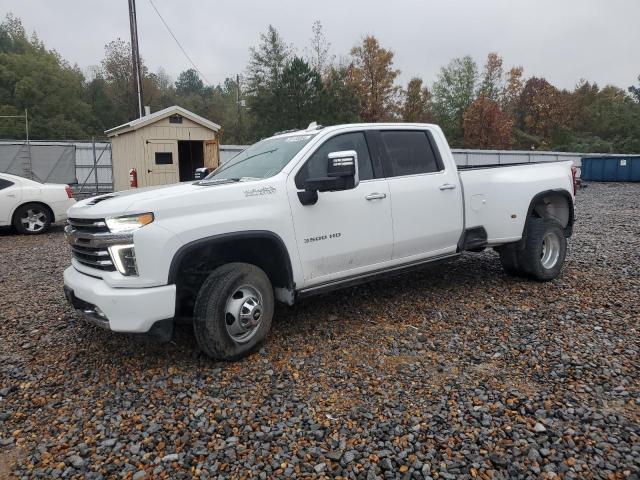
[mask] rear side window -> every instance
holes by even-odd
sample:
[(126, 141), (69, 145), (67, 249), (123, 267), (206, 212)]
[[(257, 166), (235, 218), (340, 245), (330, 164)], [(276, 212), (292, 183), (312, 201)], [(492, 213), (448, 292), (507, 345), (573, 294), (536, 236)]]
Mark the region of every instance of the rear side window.
[(4, 189), (13, 185), (14, 185), (14, 183), (8, 180), (7, 180), (0, 178), (0, 190)]
[(387, 160), (384, 165), (386, 177), (392, 177), (436, 172), (443, 170), (442, 165), (435, 153), (430, 141), (425, 131), (381, 131), (380, 134), (387, 153)]
[(349, 150), (356, 150), (358, 157), (359, 180), (367, 180), (373, 178), (373, 170), (369, 151), (365, 137), (364, 132), (354, 132), (337, 135), (327, 140), (312, 154), (296, 176), (295, 182), (297, 188), (303, 189), (305, 180), (309, 178), (324, 177), (327, 175), (328, 160), (328, 154), (334, 152)]

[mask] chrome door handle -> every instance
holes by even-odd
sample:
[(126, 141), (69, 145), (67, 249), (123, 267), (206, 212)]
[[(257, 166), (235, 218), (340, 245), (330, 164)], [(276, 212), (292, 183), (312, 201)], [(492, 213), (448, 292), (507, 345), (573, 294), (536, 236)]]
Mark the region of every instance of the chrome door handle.
[(384, 193), (371, 193), (365, 197), (365, 199), (370, 201), (371, 200), (382, 199), (386, 198), (386, 194)]
[(451, 190), (456, 188), (456, 186), (455, 184), (451, 184), (447, 183), (442, 185), (438, 188), (441, 190)]

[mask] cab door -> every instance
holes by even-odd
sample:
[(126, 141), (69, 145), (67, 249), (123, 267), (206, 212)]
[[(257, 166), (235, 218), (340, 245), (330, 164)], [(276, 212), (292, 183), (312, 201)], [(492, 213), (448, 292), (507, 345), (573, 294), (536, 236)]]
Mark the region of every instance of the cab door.
[[(351, 274), (355, 276), (376, 268), (376, 264), (389, 261), (391, 257), (393, 238), (391, 219), (391, 199), (386, 180), (380, 175), (376, 175), (366, 137), (362, 130), (334, 135), (328, 138), (312, 153), (299, 169), (293, 171), (288, 180), (288, 192), (297, 244), (302, 266), (306, 287), (329, 282), (337, 277), (343, 278)], [(312, 205), (303, 205), (297, 194), (304, 189), (304, 181), (308, 178), (327, 176), (328, 153), (355, 150), (358, 156), (359, 184), (353, 189), (341, 191), (320, 192), (316, 203)]]
[(381, 143), (383, 151), (383, 165), (392, 198), (392, 213), (394, 238), (393, 259), (407, 259), (407, 261), (449, 254), (455, 252), (463, 227), (462, 195), (457, 170), (450, 165), (445, 165), (440, 155), (433, 136), (426, 130), (394, 129), (381, 129), (376, 137)]

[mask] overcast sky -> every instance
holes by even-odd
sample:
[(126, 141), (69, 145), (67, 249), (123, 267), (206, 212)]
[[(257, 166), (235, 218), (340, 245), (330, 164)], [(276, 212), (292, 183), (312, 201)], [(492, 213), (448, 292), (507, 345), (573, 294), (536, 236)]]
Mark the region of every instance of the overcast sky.
[[(404, 83), (414, 76), (422, 76), (431, 86), (440, 67), (455, 57), (471, 54), (481, 67), (488, 52), (495, 51), (504, 57), (505, 70), (514, 65), (523, 65), (526, 76), (542, 76), (561, 88), (573, 88), (579, 79), (584, 78), (602, 85), (612, 84), (625, 88), (636, 83), (640, 70), (640, 0), (397, 0), (393, 1), (355, 0), (282, 1), (204, 0), (152, 0), (207, 80), (216, 83), (243, 71), (247, 63), (249, 46), (257, 44), (259, 35), (271, 22), (301, 55), (310, 40), (313, 21), (320, 20), (336, 57), (344, 56), (366, 34), (375, 34), (382, 46), (395, 51), (394, 66), (402, 71), (400, 79)], [(2, 0), (1, 14), (10, 12), (21, 18), (27, 31), (36, 31), (48, 48), (54, 48), (66, 59), (82, 68), (98, 64), (103, 56), (105, 43), (118, 37), (129, 40), (127, 0)], [(174, 78), (190, 65), (161, 22), (148, 0), (137, 0), (140, 53), (152, 72), (162, 66)]]

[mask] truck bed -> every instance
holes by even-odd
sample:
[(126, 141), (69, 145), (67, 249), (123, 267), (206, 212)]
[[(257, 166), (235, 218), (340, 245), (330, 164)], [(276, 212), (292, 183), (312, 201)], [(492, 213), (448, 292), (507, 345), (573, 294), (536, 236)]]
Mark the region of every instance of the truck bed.
[(570, 191), (572, 183), (571, 161), (564, 162), (545, 162), (458, 167), (460, 180), (463, 188), (465, 223), (465, 229), (483, 226), (487, 232), (488, 245), (499, 244), (520, 240), (531, 201), (536, 195), (553, 193), (555, 191)]

